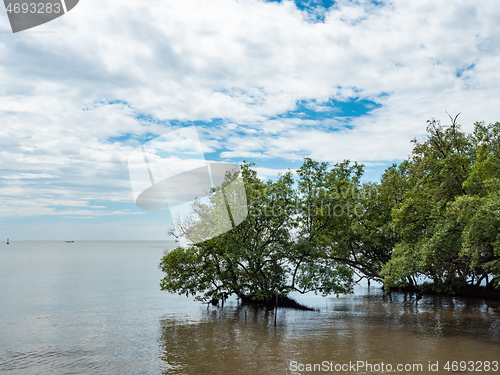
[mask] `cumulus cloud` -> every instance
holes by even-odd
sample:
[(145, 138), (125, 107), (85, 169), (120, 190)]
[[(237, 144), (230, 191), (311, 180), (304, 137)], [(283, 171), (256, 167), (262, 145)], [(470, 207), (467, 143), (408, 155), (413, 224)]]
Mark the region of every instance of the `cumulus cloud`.
[[(0, 198), (5, 208), (14, 205), (19, 215), (60, 215), (67, 206), (87, 217), (104, 209), (92, 208), (94, 200), (132, 203), (126, 159), (139, 144), (187, 123), (197, 125), (205, 150), (213, 156), (238, 162), (244, 159), (259, 161), (286, 160), (297, 161), (306, 156), (332, 162), (348, 159), (375, 165), (401, 160), (410, 152), (410, 139), (424, 136), (425, 121), (432, 116), (446, 120), (445, 110), (452, 114), (462, 111), (460, 121), (467, 130), (475, 120), (495, 121), (500, 118), (496, 103), (500, 84), (500, 24), (500, 5), (493, 0), (464, 1), (388, 1), (340, 0), (329, 8), (310, 2), (304, 8), (291, 1), (267, 2), (260, 0), (199, 0), (146, 2), (85, 0), (65, 16), (41, 26), (30, 33), (0, 34)], [(360, 114), (342, 113), (340, 104), (363, 100), (377, 104)], [(9, 30), (7, 16), (0, 14), (0, 30)], [(260, 169), (262, 176), (273, 176), (270, 164)], [(304, 103), (309, 116), (298, 113), (299, 103)], [(107, 213), (123, 214), (110, 208)]]

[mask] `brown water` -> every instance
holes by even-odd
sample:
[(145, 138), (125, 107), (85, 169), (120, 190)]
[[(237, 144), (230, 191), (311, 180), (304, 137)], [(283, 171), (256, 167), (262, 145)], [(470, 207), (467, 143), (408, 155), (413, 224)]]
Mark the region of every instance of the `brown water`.
[[(160, 339), (161, 357), (169, 366), (165, 374), (294, 374), (319, 373), (355, 373), (360, 374), (387, 373), (387, 364), (392, 365), (392, 373), (437, 373), (441, 374), (453, 372), (444, 368), (449, 360), (450, 368), (456, 360), (456, 370), (460, 372), (460, 364), (470, 374), (472, 367), (491, 373), (497, 366), (490, 364), (490, 371), (485, 371), (485, 361), (500, 361), (500, 304), (496, 302), (486, 302), (474, 300), (425, 296), (417, 302), (401, 294), (384, 295), (380, 290), (370, 293), (365, 289), (357, 289), (358, 295), (323, 300), (312, 298), (302, 301), (323, 306), (318, 312), (279, 309), (275, 329), (273, 311), (233, 305), (222, 308), (210, 308), (203, 319), (195, 320), (166, 317), (161, 321), (162, 333)], [(349, 363), (357, 365), (362, 360), (365, 366), (355, 367), (346, 367)], [(317, 364), (316, 371), (308, 371), (307, 364), (313, 367)], [(436, 362), (439, 371), (429, 371), (429, 364), (436, 370)], [(397, 364), (403, 365), (403, 371), (397, 371)], [(335, 372), (335, 364), (344, 366), (345, 372), (339, 366)], [(367, 363), (373, 366), (366, 369)]]
[[(356, 367), (348, 374), (380, 374), (375, 365), (410, 365), (410, 371), (392, 371), (396, 373), (431, 373), (427, 367), (438, 362), (439, 374), (453, 372), (444, 370), (447, 361), (463, 361), (484, 361), (498, 361), (500, 357), (500, 303), (442, 297), (424, 297), (417, 302), (398, 293), (389, 297), (376, 288), (357, 287), (355, 295), (327, 298), (312, 295), (295, 297), (304, 304), (314, 307), (319, 311), (278, 310), (276, 328), (272, 310), (241, 307), (234, 299), (221, 308), (203, 305), (188, 298), (159, 291), (159, 282), (163, 273), (157, 268), (164, 249), (176, 245), (153, 242), (30, 242), (20, 243), (13, 241), (10, 245), (0, 244), (0, 375), (63, 374), (119, 375), (154, 374), (280, 374), (347, 373), (334, 367), (362, 361), (372, 365), (372, 371)], [(307, 366), (325, 362), (332, 371), (307, 371)], [(423, 365), (419, 372), (413, 365)]]

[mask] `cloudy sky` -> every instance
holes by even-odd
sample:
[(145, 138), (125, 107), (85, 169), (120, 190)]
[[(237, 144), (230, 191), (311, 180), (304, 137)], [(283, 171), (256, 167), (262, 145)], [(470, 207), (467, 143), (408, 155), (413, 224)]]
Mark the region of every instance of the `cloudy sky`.
[(0, 238), (15, 240), (168, 239), (169, 214), (138, 209), (132, 195), (127, 162), (130, 154), (143, 143), (179, 127), (196, 126), (207, 159), (239, 164), (244, 160), (254, 161), (262, 178), (270, 178), (286, 168), (298, 168), (304, 156), (333, 163), (347, 159), (366, 164), (366, 180), (378, 180), (384, 168), (407, 157), (411, 149), (410, 138), (424, 138), (426, 121), (433, 116), (448, 124), (447, 114), (462, 112), (458, 120), (467, 131), (475, 121), (495, 122), (500, 119), (500, 2), (493, 0), (302, 1), (226, 0), (166, 0), (150, 1), (82, 0), (71, 12), (53, 21), (30, 30), (12, 34), (5, 10), (0, 11)]

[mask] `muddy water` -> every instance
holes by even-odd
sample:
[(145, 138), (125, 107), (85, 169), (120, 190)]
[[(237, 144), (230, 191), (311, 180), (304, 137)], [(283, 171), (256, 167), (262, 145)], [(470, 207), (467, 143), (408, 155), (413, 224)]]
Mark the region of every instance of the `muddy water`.
[(204, 317), (198, 320), (181, 319), (168, 315), (161, 320), (161, 358), (168, 366), (167, 374), (281, 374), (336, 373), (366, 374), (377, 373), (447, 373), (464, 371), (470, 373), (498, 373), (500, 369), (494, 361), (500, 361), (500, 303), (453, 298), (425, 296), (418, 301), (402, 294), (386, 295), (379, 290), (358, 288), (357, 295), (329, 299), (303, 298), (303, 302), (318, 306), (321, 310), (313, 312), (279, 309), (275, 329), (273, 311), (245, 306), (241, 307), (236, 302), (223, 308), (209, 308)]
[[(317, 308), (317, 312), (278, 309), (276, 328), (274, 311), (239, 305), (236, 300), (229, 301), (223, 308), (208, 307), (188, 298), (159, 291), (159, 281), (163, 275), (157, 266), (165, 247), (176, 245), (159, 242), (78, 242), (72, 243), (43, 241), (19, 243), (13, 240), (10, 245), (0, 244), (0, 375), (63, 374), (133, 375), (140, 374), (298, 374), (327, 373), (370, 374), (389, 373), (386, 366), (391, 364), (394, 373), (452, 373), (452, 361), (456, 361), (455, 370), (460, 370), (460, 360), (468, 373), (499, 373), (492, 362), (500, 360), (500, 303), (427, 296), (418, 301), (398, 294), (386, 295), (376, 288), (358, 288), (355, 295), (329, 298), (314, 296), (295, 296), (301, 303)], [(485, 361), (490, 361), (489, 371), (485, 371)], [(403, 365), (403, 371), (397, 371), (397, 365)], [(444, 368), (449, 360), (450, 371)]]

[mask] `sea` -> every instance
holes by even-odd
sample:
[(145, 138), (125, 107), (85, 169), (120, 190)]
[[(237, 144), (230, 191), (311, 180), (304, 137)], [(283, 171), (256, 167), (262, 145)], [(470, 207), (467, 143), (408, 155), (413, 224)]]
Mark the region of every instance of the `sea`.
[(223, 306), (213, 306), (194, 301), (193, 297), (160, 291), (159, 283), (163, 275), (158, 265), (162, 256), (176, 246), (175, 242), (147, 241), (13, 241), (0, 245), (0, 375), (61, 374), (307, 374), (320, 373), (341, 374), (424, 373), (479, 372), (500, 373), (500, 302), (481, 299), (428, 296), (418, 299), (413, 295), (383, 292), (379, 286), (357, 286), (354, 294), (325, 297), (313, 294), (291, 296), (301, 303), (314, 308), (311, 312), (281, 307), (277, 310), (245, 305), (233, 297)]

